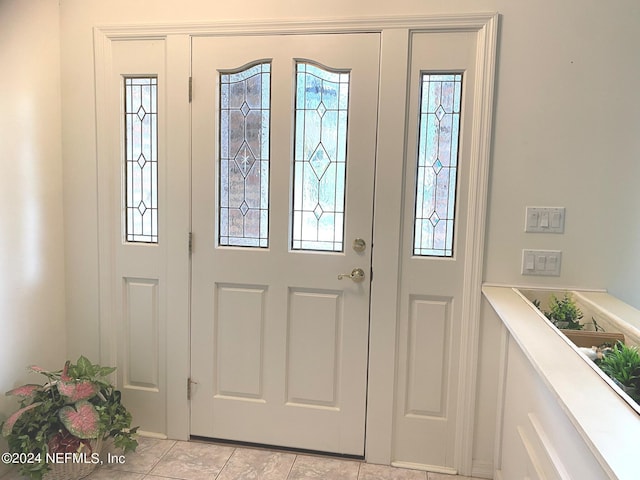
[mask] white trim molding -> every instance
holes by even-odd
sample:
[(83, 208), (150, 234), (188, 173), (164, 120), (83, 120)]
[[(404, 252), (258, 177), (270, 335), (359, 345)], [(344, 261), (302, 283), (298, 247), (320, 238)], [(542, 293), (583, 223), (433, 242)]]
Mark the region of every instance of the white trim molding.
[[(406, 70), (409, 40), (413, 32), (465, 31), (477, 33), (475, 111), (472, 136), (472, 172), (469, 201), (473, 208), (467, 228), (468, 245), (465, 253), (468, 263), (464, 276), (463, 320), (461, 344), (461, 369), (456, 431), (455, 465), (459, 474), (470, 475), (473, 469), (472, 460), (481, 292), (493, 107), (493, 94), (498, 18), (498, 13), (472, 13), (451, 15), (362, 17), (335, 19), (298, 19), (265, 21), (229, 20), (210, 23), (195, 23), (140, 25), (103, 25), (94, 28), (96, 111), (96, 150), (98, 179), (100, 328), (101, 362), (111, 364), (116, 357), (118, 333), (114, 322), (117, 283), (113, 261), (116, 246), (113, 234), (117, 191), (119, 179), (113, 177), (112, 161), (114, 140), (107, 119), (112, 118), (113, 102), (109, 92), (113, 41), (159, 39), (167, 41), (167, 65), (177, 65), (183, 78), (174, 77), (176, 84), (187, 81), (189, 64), (178, 56), (189, 59), (190, 37), (201, 36), (378, 32), (382, 34), (380, 93), (379, 130), (405, 123), (407, 109), (393, 107), (398, 97), (398, 81), (403, 75), (406, 94)], [(376, 280), (372, 286), (370, 326), (370, 353), (365, 455), (368, 462), (391, 464), (393, 457), (392, 447), (397, 340), (399, 257), (398, 248), (401, 232), (402, 195), (403, 173), (398, 166), (404, 152), (404, 133), (400, 132), (380, 139), (377, 146), (376, 187), (374, 223), (386, 227), (374, 230), (373, 242), (378, 251), (397, 252), (373, 258)], [(167, 325), (166, 359), (171, 366), (167, 373), (167, 436), (185, 440), (188, 436), (189, 402), (183, 393), (189, 372), (189, 299), (182, 294), (178, 299), (179, 305), (167, 306), (171, 321)], [(190, 158), (189, 140), (184, 138), (190, 127), (190, 119), (180, 127), (174, 120), (167, 123), (181, 129), (177, 144), (173, 146), (172, 157)], [(187, 209), (190, 168), (186, 160), (181, 164), (185, 171), (171, 171), (181, 183), (169, 196), (186, 195)], [(188, 116), (188, 105), (175, 102), (174, 109)], [(173, 263), (168, 269), (184, 277), (183, 267)], [(176, 248), (184, 231), (180, 231), (170, 238)], [(405, 72), (394, 69), (404, 65)], [(406, 56), (397, 56), (403, 48)]]

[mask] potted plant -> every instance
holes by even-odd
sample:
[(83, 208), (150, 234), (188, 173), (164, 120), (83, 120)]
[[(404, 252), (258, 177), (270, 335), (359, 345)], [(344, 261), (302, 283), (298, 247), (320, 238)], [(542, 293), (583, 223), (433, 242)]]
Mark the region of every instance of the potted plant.
[(573, 296), (566, 291), (561, 299), (551, 294), (548, 302), (549, 310), (543, 310), (539, 299), (532, 299), (533, 305), (537, 308), (570, 340), (578, 347), (588, 348), (595, 347), (610, 347), (614, 345), (618, 342), (625, 342), (624, 334), (616, 332), (605, 332), (603, 328), (597, 323), (595, 318), (592, 317), (591, 321), (592, 329), (584, 329), (585, 325), (579, 322), (583, 317), (583, 313), (577, 305)]
[(137, 446), (135, 435), (137, 428), (131, 428), (131, 415), (121, 403), (121, 394), (105, 378), (116, 369), (93, 364), (82, 355), (75, 364), (67, 361), (62, 371), (50, 372), (36, 366), (29, 367), (30, 371), (44, 375), (48, 380), (43, 384), (29, 384), (13, 389), (5, 394), (20, 398), (20, 408), (2, 423), (2, 435), (7, 439), (12, 461), (6, 463), (18, 463), (22, 474), (35, 479), (77, 479), (86, 476), (100, 463), (100, 451), (104, 441), (111, 439), (114, 445), (125, 452), (134, 451)]
[(562, 299), (558, 299), (555, 295), (551, 295), (549, 302), (550, 311), (544, 311), (545, 316), (555, 325), (560, 329), (575, 330), (581, 330), (584, 326), (578, 321), (583, 318), (583, 313), (577, 306), (573, 298), (569, 293), (565, 293)]
[(637, 402), (640, 400), (640, 354), (636, 346), (628, 346), (619, 342), (612, 348), (606, 349), (603, 356), (597, 363), (601, 370), (614, 380), (630, 397)]

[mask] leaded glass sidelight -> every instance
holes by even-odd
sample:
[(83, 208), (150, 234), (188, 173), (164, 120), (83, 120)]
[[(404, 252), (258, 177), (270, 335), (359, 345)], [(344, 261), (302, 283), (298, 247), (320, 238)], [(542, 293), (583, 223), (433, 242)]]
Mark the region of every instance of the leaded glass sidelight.
[(460, 121), (462, 74), (432, 74), (422, 73), (421, 78), (421, 93), (419, 127), (414, 237), (414, 255), (448, 257), (453, 256), (453, 242), (455, 213), (456, 183)]
[(270, 115), (270, 63), (263, 62), (239, 71), (220, 73), (220, 123), (219, 196), (219, 244), (225, 246), (268, 247), (269, 201)]
[(124, 77), (124, 95), (125, 165), (125, 177), (126, 241), (131, 242), (158, 243), (158, 123), (157, 100), (157, 77)]
[(343, 251), (344, 222), (348, 105), (349, 99), (349, 72), (329, 70), (310, 63), (296, 62), (295, 133), (292, 250)]

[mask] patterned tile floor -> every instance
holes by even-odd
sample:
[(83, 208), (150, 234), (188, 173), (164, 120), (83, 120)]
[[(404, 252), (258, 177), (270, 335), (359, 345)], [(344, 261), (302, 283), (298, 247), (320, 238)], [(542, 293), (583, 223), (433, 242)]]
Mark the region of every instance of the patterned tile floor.
[[(125, 455), (123, 464), (105, 463), (86, 478), (90, 480), (294, 480), (312, 479), (333, 480), (475, 480), (470, 477), (454, 476), (368, 464), (359, 461), (345, 460), (329, 457), (313, 456), (259, 449), (245, 448), (193, 441), (189, 442), (140, 438), (137, 452)], [(12, 472), (1, 480), (17, 480), (23, 478)]]

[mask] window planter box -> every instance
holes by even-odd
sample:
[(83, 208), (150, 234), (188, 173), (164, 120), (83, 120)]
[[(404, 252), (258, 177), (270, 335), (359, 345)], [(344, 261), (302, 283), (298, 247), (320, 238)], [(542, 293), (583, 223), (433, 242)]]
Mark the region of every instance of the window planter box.
[[(633, 410), (640, 414), (640, 405), (628, 395), (626, 388), (603, 372), (598, 365), (585, 355), (581, 348), (587, 348), (598, 347), (604, 344), (614, 345), (619, 341), (628, 345), (640, 347), (640, 312), (605, 292), (593, 292), (574, 290), (554, 290), (520, 289), (520, 293), (526, 297), (549, 325), (565, 338), (567, 342), (610, 387), (626, 401)], [(576, 330), (558, 329), (545, 317), (543, 312), (546, 308), (552, 295), (561, 298), (565, 293), (569, 293), (573, 298), (577, 306), (583, 313), (583, 317), (580, 321), (584, 326), (582, 330)], [(540, 310), (534, 306), (533, 301), (540, 302)], [(595, 331), (595, 324), (604, 329), (604, 331)]]

